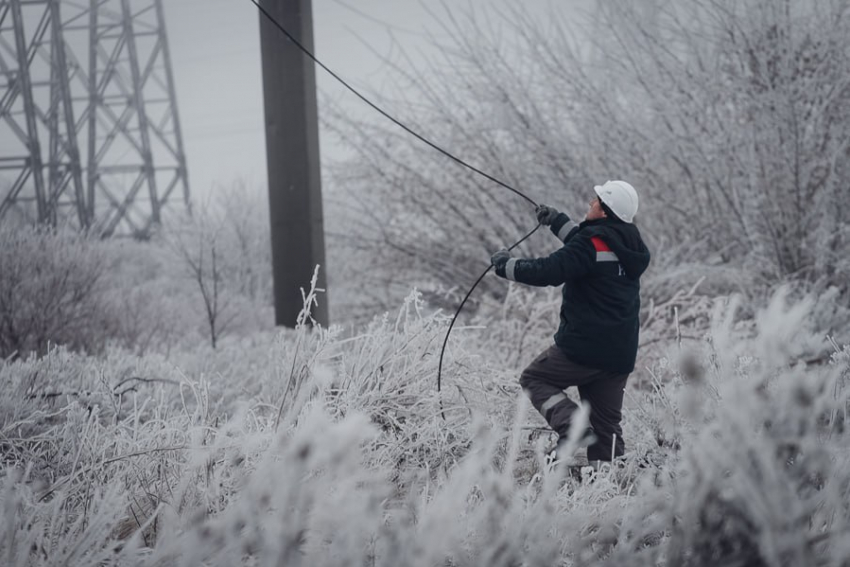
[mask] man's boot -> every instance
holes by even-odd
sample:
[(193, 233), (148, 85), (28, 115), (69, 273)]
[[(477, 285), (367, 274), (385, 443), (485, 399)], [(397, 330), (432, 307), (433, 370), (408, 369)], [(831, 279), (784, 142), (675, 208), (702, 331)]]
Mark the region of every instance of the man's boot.
[[(568, 442), (569, 434), (565, 435), (560, 435), (555, 447), (547, 451), (548, 461), (553, 464), (573, 456), (566, 454)], [(584, 448), (596, 442), (597, 438), (592, 427), (588, 426), (582, 434), (577, 443), (574, 449)]]

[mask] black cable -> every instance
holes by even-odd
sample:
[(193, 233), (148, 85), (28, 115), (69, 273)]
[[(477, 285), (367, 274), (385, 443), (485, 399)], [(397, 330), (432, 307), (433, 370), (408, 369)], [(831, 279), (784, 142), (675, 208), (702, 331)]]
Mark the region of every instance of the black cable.
[[(437, 387), (438, 394), (441, 391), (441, 380), (443, 360), (448, 340), (452, 329), (462, 309), (474, 290), (494, 266), (491, 264), (478, 278), (466, 294), (455, 313), (451, 321), (443, 342), (440, 354), (438, 366)], [(538, 224), (535, 228), (518, 241), (508, 248), (509, 251), (515, 248), (538, 230), (542, 225)], [(441, 415), (444, 421), (446, 420), (442, 401), (440, 397), (440, 407)]]
[[(532, 199), (513, 187), (457, 157), (412, 129), (385, 111), (361, 93), (324, 64), (309, 50), (303, 45), (288, 31), (256, 0), (250, 0), (266, 18), (315, 63), (365, 103), (386, 118), (419, 140), (462, 166), (503, 187), (521, 197), (536, 207), (537, 203)], [(493, 266), (491, 264), (479, 277), (467, 293), (453, 316), (442, 345), (438, 366), (437, 391), (441, 391), (442, 366), (447, 343), (452, 329), (462, 309), (474, 290)], [(512, 250), (536, 232), (542, 226), (539, 224), (531, 231), (507, 249)], [(441, 399), (440, 404), (442, 418), (446, 420)]]
[(306, 55), (317, 65), (324, 70), (365, 103), (395, 124), (413, 136), (457, 163), (471, 170), (489, 180), (511, 191), (536, 207), (536, 202), (515, 188), (460, 159), (415, 131), (385, 111), (353, 87), (319, 60), (289, 32), (256, 0), (250, 0), (272, 24), (273, 24)]

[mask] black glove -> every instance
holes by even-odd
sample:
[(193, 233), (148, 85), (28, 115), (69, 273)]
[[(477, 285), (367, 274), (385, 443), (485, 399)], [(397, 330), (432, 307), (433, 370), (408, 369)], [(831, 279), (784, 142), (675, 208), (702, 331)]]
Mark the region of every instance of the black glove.
[(550, 226), (560, 212), (556, 209), (543, 204), (542, 204), (536, 206), (535, 213), (539, 223), (546, 226)]
[(502, 249), (494, 253), (491, 257), (491, 262), (493, 266), (497, 268), (497, 270), (503, 267), (511, 257), (511, 253), (506, 249)]

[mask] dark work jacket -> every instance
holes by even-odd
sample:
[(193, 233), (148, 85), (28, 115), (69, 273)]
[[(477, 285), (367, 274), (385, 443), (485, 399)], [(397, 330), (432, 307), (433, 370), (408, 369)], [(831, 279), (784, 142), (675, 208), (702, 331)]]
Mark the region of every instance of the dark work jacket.
[(537, 286), (563, 286), (559, 328), (555, 336), (555, 342), (573, 363), (591, 368), (629, 374), (634, 368), (639, 336), (640, 277), (649, 264), (650, 254), (636, 226), (607, 218), (583, 222), (579, 225), (560, 212), (551, 226), (551, 231), (564, 242), (563, 247), (546, 257), (531, 259), (513, 258), (496, 270), (497, 275), (525, 284)]

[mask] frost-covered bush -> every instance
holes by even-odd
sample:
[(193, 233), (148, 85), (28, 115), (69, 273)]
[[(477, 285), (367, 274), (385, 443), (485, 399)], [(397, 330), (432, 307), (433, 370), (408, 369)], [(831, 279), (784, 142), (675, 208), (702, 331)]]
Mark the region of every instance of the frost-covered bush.
[(92, 353), (101, 352), (110, 344), (135, 351), (165, 353), (193, 347), (210, 336), (215, 344), (224, 339), (271, 329), (273, 321), (270, 297), (271, 278), (265, 256), (269, 243), (260, 240), (262, 223), (257, 228), (250, 223), (252, 207), (237, 203), (240, 193), (229, 193), (231, 215), (222, 218), (213, 274), (204, 264), (196, 274), (186, 270), (187, 259), (209, 261), (208, 232), (193, 229), (204, 224), (199, 220), (182, 234), (187, 238), (182, 256), (160, 236), (146, 243), (124, 240), (102, 241), (72, 231), (8, 226), (0, 229), (0, 358), (42, 355), (55, 345)]
[(665, 389), (654, 394), (666, 397), (669, 413), (661, 418), (667, 438), (674, 438), (676, 450), (666, 465), (639, 480), (637, 487), (639, 496), (625, 512), (613, 510), (598, 519), (593, 529), (606, 534), (607, 542), (593, 537), (581, 544), (607, 565), (705, 565), (728, 564), (755, 565), (838, 565), (847, 561), (850, 548), (839, 534), (846, 533), (850, 519), (850, 478), (848, 472), (847, 402), (850, 396), (846, 350), (835, 352), (829, 365), (807, 366), (798, 356), (825, 338), (811, 335), (806, 329), (810, 302), (788, 306), (781, 292), (756, 316), (756, 334), (746, 341), (736, 329), (734, 302), (716, 312), (709, 341), (700, 354), (687, 354), (679, 367), (668, 367)]
[(17, 228), (0, 227), (0, 359), (12, 356), (26, 356), (30, 353), (44, 354), (51, 344), (63, 344), (76, 349), (95, 351), (102, 349), (107, 339), (108, 310), (101, 301), (105, 288), (107, 257), (104, 248), (88, 237), (69, 231), (25, 227)]
[(167, 353), (193, 347), (204, 340), (204, 330), (201, 306), (197, 300), (195, 290), (179, 271), (167, 249), (155, 239), (147, 242), (116, 240), (106, 241), (110, 261), (107, 275), (108, 287), (101, 300), (110, 307), (110, 343), (140, 353)]

